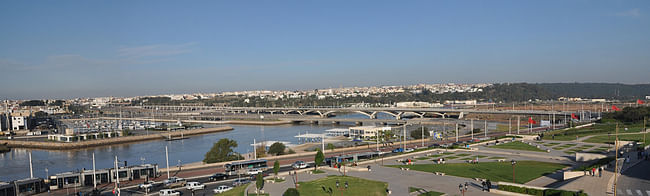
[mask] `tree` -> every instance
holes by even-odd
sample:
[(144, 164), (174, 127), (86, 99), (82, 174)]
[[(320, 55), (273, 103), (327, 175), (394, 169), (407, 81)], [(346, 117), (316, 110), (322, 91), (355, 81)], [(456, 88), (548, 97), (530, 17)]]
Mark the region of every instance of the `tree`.
[(233, 148), (236, 148), (238, 145), (236, 141), (225, 138), (218, 140), (218, 142), (214, 143), (213, 147), (207, 152), (203, 161), (203, 162), (208, 163), (222, 162), (236, 160), (241, 159), (240, 155), (233, 151)]
[(332, 143), (328, 143), (326, 148), (333, 151), (335, 148), (335, 147)]
[(293, 188), (288, 188), (283, 194), (282, 196), (300, 196), (300, 194), (297, 189)]
[(280, 164), (278, 160), (277, 159), (274, 163), (273, 171), (275, 175), (276, 179), (278, 174), (278, 173), (280, 169)]
[(264, 186), (264, 181), (263, 177), (261, 173), (258, 173), (256, 177), (256, 184), (257, 192), (259, 192), (259, 190), (262, 190)]
[(283, 155), (285, 151), (286, 147), (283, 143), (278, 142), (274, 142), (269, 148), (268, 154), (273, 154), (277, 156), (278, 155)]
[(315, 165), (314, 170), (316, 170), (319, 165), (322, 164), (322, 163), (324, 159), (324, 155), (321, 149), (318, 149), (317, 153), (316, 153), (314, 161), (315, 161)]
[[(422, 128), (418, 128), (415, 130), (410, 132), (410, 136), (413, 138), (418, 139), (422, 139)], [(427, 138), (430, 136), (429, 133), (428, 128), (426, 127), (424, 127), (424, 137)]]
[(25, 101), (19, 104), (21, 106), (45, 106), (45, 103), (41, 100), (28, 100), (30, 101)]

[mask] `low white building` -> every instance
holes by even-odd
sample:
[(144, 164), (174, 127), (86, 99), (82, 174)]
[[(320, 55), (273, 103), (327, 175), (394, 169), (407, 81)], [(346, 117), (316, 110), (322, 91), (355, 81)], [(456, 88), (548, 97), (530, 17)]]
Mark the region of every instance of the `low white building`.
[(353, 138), (357, 138), (368, 139), (374, 137), (379, 133), (380, 134), (385, 131), (390, 131), (391, 129), (390, 127), (386, 127), (366, 126), (360, 126), (356, 127), (350, 127), (349, 130), (349, 136)]
[(398, 102), (396, 103), (396, 107), (405, 108), (416, 108), (433, 107), (442, 107), (443, 105), (439, 103), (420, 102), (418, 102), (412, 101), (414, 102)]

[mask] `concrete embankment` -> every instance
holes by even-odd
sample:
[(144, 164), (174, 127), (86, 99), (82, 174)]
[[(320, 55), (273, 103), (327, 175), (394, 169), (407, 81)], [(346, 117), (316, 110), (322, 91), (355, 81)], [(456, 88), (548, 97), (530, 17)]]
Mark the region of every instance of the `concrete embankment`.
[(104, 139), (82, 141), (66, 143), (62, 142), (40, 141), (31, 141), (9, 140), (0, 140), (1, 143), (13, 148), (30, 148), (54, 150), (66, 150), (102, 146), (135, 142), (150, 140), (167, 139), (168, 137), (177, 138), (182, 134), (185, 136), (203, 134), (233, 130), (233, 127), (223, 127), (207, 128), (170, 132), (163, 132), (155, 134), (132, 136), (120, 137)]
[[(258, 120), (260, 121), (252, 120), (226, 120), (220, 121), (198, 120), (181, 120), (182, 123), (186, 123), (207, 124), (226, 124), (249, 125), (277, 125), (292, 124), (292, 121), (282, 120)], [(150, 121), (153, 119), (147, 118), (122, 118), (122, 120), (146, 121)], [(165, 122), (172, 123), (177, 122), (177, 120), (161, 119), (155, 119), (155, 121), (160, 122)], [(119, 120), (119, 118), (109, 117), (102, 117), (99, 119), (106, 120)]]

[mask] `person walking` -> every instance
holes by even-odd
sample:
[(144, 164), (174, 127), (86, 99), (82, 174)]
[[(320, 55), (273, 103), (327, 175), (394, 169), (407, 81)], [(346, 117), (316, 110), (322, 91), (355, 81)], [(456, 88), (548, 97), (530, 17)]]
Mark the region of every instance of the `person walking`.
[(596, 176), (595, 175), (596, 168), (592, 168), (592, 177)]
[(599, 177), (602, 177), (602, 174), (603, 168), (601, 167), (598, 168), (598, 173)]

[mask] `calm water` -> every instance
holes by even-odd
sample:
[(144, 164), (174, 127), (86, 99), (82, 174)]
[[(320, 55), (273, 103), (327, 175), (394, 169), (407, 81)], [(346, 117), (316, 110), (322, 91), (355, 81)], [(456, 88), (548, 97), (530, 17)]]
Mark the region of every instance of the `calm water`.
[[(223, 138), (234, 139), (239, 145), (235, 150), (240, 153), (247, 153), (253, 151), (251, 144), (254, 138), (258, 141), (262, 140), (277, 141), (288, 141), (295, 145), (299, 142), (294, 136), (300, 133), (321, 133), (325, 130), (337, 127), (330, 125), (291, 125), (269, 126), (231, 125), (234, 129), (233, 131), (194, 136), (184, 140), (170, 141), (159, 140), (136, 143), (69, 151), (58, 151), (32, 150), (34, 177), (46, 177), (45, 169), (49, 169), (49, 175), (85, 168), (92, 169), (92, 153), (95, 153), (97, 169), (113, 167), (113, 160), (116, 155), (120, 161), (127, 161), (129, 165), (141, 164), (143, 158), (145, 163), (157, 163), (161, 168), (165, 167), (165, 146), (169, 146), (169, 158), (170, 166), (178, 166), (179, 159), (183, 164), (202, 161), (206, 152), (212, 147), (213, 143)], [(0, 181), (7, 181), (29, 178), (28, 149), (14, 149), (8, 153), (0, 154)], [(346, 127), (344, 124), (338, 127)]]

